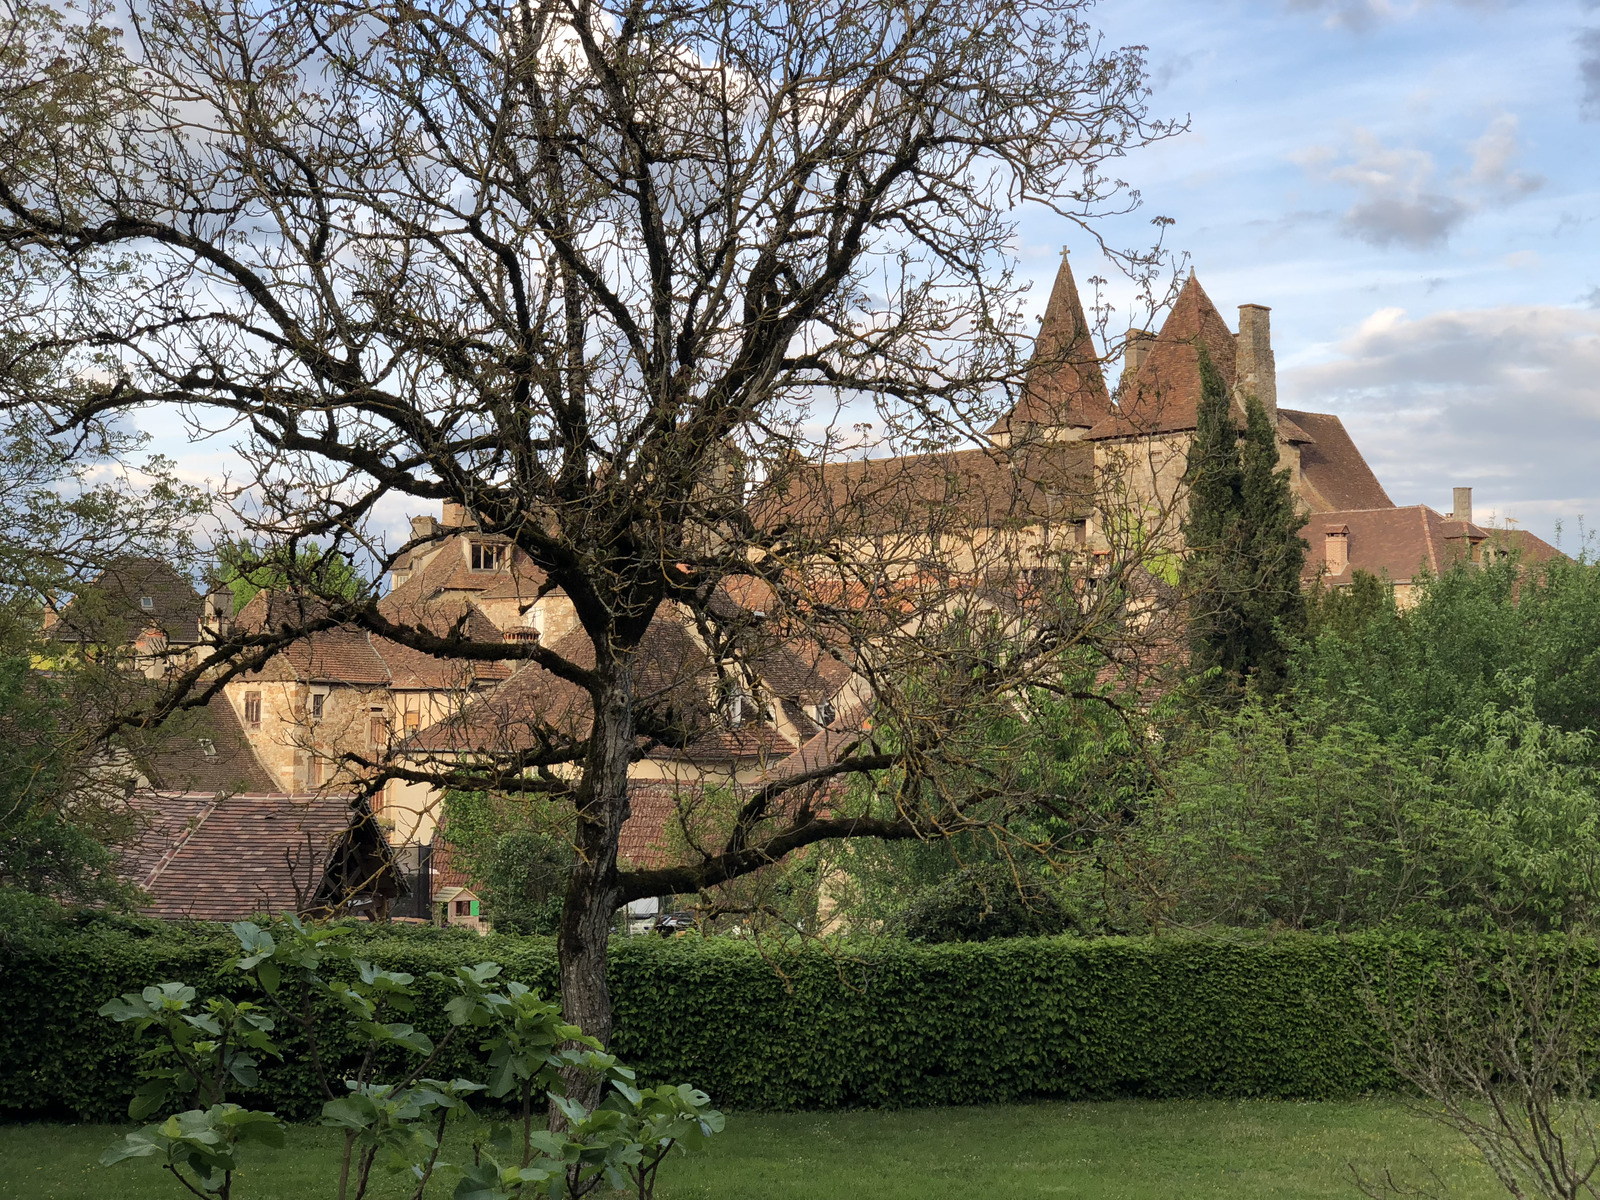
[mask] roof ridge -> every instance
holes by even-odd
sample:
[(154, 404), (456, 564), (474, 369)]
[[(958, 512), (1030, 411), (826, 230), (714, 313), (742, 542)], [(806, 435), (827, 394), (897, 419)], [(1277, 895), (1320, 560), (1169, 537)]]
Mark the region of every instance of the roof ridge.
[(159, 858), (152, 868), (145, 882), (146, 889), (154, 885), (200, 828), (229, 794), (225, 792), (217, 792), (207, 803), (199, 813), (187, 822), (184, 829)]

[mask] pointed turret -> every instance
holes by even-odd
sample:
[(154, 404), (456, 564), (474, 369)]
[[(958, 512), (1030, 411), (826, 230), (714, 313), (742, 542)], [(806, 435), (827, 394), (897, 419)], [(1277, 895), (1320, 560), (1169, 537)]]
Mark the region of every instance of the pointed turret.
[(1098, 423), (1086, 436), (1100, 438), (1194, 429), (1200, 390), (1198, 347), (1204, 346), (1230, 390), (1235, 382), (1237, 345), (1234, 336), (1192, 272), (1164, 324), (1133, 372), (1119, 385), (1119, 410), (1115, 416)]
[(1023, 393), (1015, 407), (992, 427), (989, 435), (1002, 444), (1033, 437), (1049, 440), (1067, 440), (1114, 413), (1094, 344), (1065, 248), (1061, 263), (1038, 333), (1024, 382)]

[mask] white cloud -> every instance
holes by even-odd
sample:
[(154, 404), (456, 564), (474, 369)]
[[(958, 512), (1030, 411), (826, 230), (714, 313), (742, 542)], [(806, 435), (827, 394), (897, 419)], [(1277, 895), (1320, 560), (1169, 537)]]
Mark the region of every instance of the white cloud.
[(1479, 510), (1517, 518), (1547, 537), (1557, 518), (1600, 514), (1600, 364), (1600, 312), (1576, 308), (1529, 306), (1440, 312), (1415, 319), (1395, 308), (1374, 311), (1323, 363), (1284, 372), (1285, 405), (1339, 412), (1396, 503), (1448, 505), (1450, 486), (1475, 485)]
[(1472, 184), (1505, 202), (1532, 193), (1544, 184), (1542, 177), (1514, 170), (1513, 164), (1521, 151), (1517, 136), (1518, 120), (1513, 114), (1503, 113), (1493, 119), (1483, 135), (1470, 144), (1472, 163), (1468, 178)]
[(1354, 189), (1358, 198), (1342, 214), (1339, 225), (1346, 234), (1380, 247), (1397, 245), (1418, 251), (1438, 247), (1479, 207), (1508, 205), (1542, 186), (1543, 178), (1517, 170), (1515, 164), (1521, 152), (1517, 117), (1504, 112), (1492, 118), (1483, 134), (1465, 146), (1471, 162), (1465, 169), (1442, 181), (1433, 152), (1416, 147), (1387, 145), (1369, 129), (1357, 128), (1342, 151), (1316, 145), (1296, 156), (1299, 164), (1316, 179)]

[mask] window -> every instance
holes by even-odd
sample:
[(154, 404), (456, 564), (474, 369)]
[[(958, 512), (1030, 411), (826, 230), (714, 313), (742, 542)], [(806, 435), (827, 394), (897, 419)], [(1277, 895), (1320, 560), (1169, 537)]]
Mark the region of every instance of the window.
[(503, 544), (478, 542), (474, 540), (471, 544), (471, 569), (481, 571), (492, 571), (499, 570), (505, 561), (507, 547)]
[(261, 693), (257, 691), (250, 691), (245, 694), (244, 705), (244, 716), (246, 724), (253, 729), (259, 729), (261, 725)]
[(834, 719), (834, 708), (830, 702), (824, 701), (817, 704), (815, 708), (815, 717), (817, 724), (825, 727), (831, 724)]
[(405, 695), (403, 702), (404, 707), (402, 720), (404, 733), (408, 736), (420, 729), (421, 707), (421, 695)]
[(369, 747), (374, 751), (378, 751), (384, 748), (387, 740), (387, 724), (383, 716), (371, 716), (369, 720)]
[(321, 720), (324, 715), (327, 694), (323, 692), (313, 692), (310, 698), (311, 706), (311, 716), (313, 720)]
[(476, 917), (480, 916), (479, 902), (475, 900), (456, 900), (454, 904), (456, 917)]
[(141, 596), (140, 601), (141, 610), (152, 611), (154, 607), (153, 598), (149, 596)]
[(208, 758), (216, 757), (217, 753), (213, 739), (209, 738), (198, 738), (199, 746), (203, 755)]

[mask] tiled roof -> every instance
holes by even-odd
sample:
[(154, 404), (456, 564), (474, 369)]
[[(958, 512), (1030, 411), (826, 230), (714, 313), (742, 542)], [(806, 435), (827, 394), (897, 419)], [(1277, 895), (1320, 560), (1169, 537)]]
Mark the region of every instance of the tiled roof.
[(936, 533), (956, 528), (990, 528), (1043, 521), (1076, 522), (1092, 512), (1093, 448), (1078, 442), (1037, 442), (1016, 451), (976, 449), (887, 458), (852, 460), (821, 465), (797, 464), (784, 481), (783, 493), (761, 498), (754, 507), (756, 519), (769, 528), (788, 523), (821, 535), (861, 536)]
[(293, 913), (316, 893), (331, 850), (350, 825), (351, 811), (347, 797), (238, 794), (220, 798), (178, 793), (137, 793), (131, 801), (146, 827), (136, 846), (123, 856), (123, 874), (152, 897), (146, 913), (168, 919), (232, 920), (263, 912)]
[(1200, 393), (1199, 346), (1204, 346), (1230, 391), (1235, 383), (1237, 347), (1235, 337), (1192, 273), (1136, 375), (1123, 381), (1118, 394), (1118, 412), (1096, 423), (1085, 436), (1092, 440), (1194, 429)]
[(1027, 436), (1033, 427), (1090, 427), (1113, 413), (1097, 353), (1068, 260), (1064, 254), (1038, 333), (1018, 404), (989, 430), (991, 436), (1003, 435), (1019, 440)]
[[(587, 691), (531, 662), (520, 668), (493, 694), (465, 706), (460, 713), (419, 731), (408, 744), (425, 751), (453, 753), (477, 750), (503, 753), (521, 751), (539, 744), (542, 730), (555, 730), (560, 736), (580, 739), (587, 736), (592, 710)], [(641, 640), (634, 678), (635, 704), (667, 714), (690, 728), (710, 722), (709, 698), (714, 672), (703, 651), (681, 624), (667, 616), (657, 615)], [(580, 627), (557, 641), (550, 649), (583, 669), (593, 668), (595, 659), (593, 643)]]
[[(503, 680), (511, 673), (506, 663), (438, 657), (369, 633), (353, 625), (342, 625), (298, 638), (272, 657), (256, 677), (340, 684), (366, 688), (391, 687), (402, 689), (450, 690)], [(470, 601), (448, 598), (410, 607), (406, 603), (388, 604), (393, 594), (380, 607), (392, 622), (417, 625), (441, 636), (453, 632), (459, 619), (462, 632), (473, 639), (498, 644), (504, 637)], [(240, 612), (235, 624), (253, 632), (290, 629), (327, 611), (319, 600), (263, 590)]]
[(1280, 418), (1291, 418), (1310, 438), (1300, 449), (1302, 496), (1313, 512), (1394, 507), (1392, 503), (1337, 415), (1280, 409)]
[[(199, 640), (204, 601), (191, 582), (167, 562), (156, 558), (133, 557), (113, 561), (65, 607), (47, 635), (57, 640), (97, 639), (105, 621), (124, 625), (136, 633), (151, 628), (164, 632), (170, 645), (195, 645)], [(151, 602), (147, 609), (142, 602), (147, 599)]]
[[(450, 593), (478, 594), (488, 598), (522, 597), (531, 601), (545, 580), (545, 574), (521, 549), (512, 547), (508, 567), (495, 571), (473, 570), (462, 547), (475, 535), (462, 534), (445, 540), (423, 567), (390, 592), (384, 601), (405, 608), (417, 608)], [(503, 539), (487, 537), (487, 541), (504, 543)]]
[(698, 785), (661, 781), (630, 781), (628, 787), (629, 815), (619, 834), (618, 857), (633, 868), (653, 868), (668, 865), (676, 856), (673, 852), (674, 831), (702, 793)]
[[(1435, 575), (1456, 561), (1470, 557), (1470, 546), (1489, 537), (1489, 532), (1477, 526), (1449, 520), (1426, 505), (1372, 509), (1333, 511), (1315, 514), (1301, 533), (1309, 547), (1303, 576), (1307, 581), (1321, 577), (1327, 586), (1339, 586), (1350, 582), (1356, 569), (1386, 578), (1393, 583), (1407, 583), (1424, 570)], [(1348, 565), (1339, 574), (1324, 573), (1328, 533), (1346, 526)]]
[(168, 724), (182, 729), (164, 736), (159, 734), (151, 752), (141, 766), (153, 787), (165, 791), (214, 795), (235, 792), (271, 792), (276, 784), (259, 761), (246, 738), (232, 704), (221, 691), (197, 714), (181, 714)]

